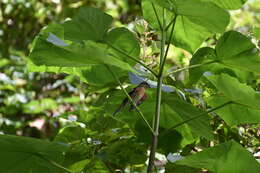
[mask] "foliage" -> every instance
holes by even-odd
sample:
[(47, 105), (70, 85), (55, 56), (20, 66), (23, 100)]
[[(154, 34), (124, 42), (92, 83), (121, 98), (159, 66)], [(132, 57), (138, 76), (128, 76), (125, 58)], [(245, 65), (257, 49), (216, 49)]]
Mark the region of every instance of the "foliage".
[[(5, 11), (17, 8), (24, 11), (23, 5), (35, 11), (39, 8), (52, 14), (49, 19), (44, 15), (33, 15), (30, 10), (20, 12), (37, 23), (31, 34), (33, 25), (4, 25), (1, 29), (4, 34), (0, 44), (8, 44), (2, 47), (1, 54), (5, 59), (0, 59), (1, 78), (0, 121), (0, 144), (1, 152), (0, 161), (4, 166), (0, 167), (0, 172), (76, 172), (143, 172), (147, 169), (150, 173), (154, 165), (156, 170), (163, 170), (167, 172), (200, 172), (205, 170), (218, 173), (247, 172), (251, 170), (259, 173), (260, 167), (255, 157), (259, 146), (260, 107), (259, 102), (259, 78), (260, 54), (257, 42), (259, 38), (259, 24), (249, 24), (248, 30), (253, 32), (250, 36), (236, 27), (236, 15), (232, 15), (228, 10), (250, 7), (245, 1), (237, 0), (222, 1), (218, 0), (142, 0), (142, 2), (108, 1), (122, 9), (111, 11), (105, 1), (84, 1), (56, 4), (58, 11), (45, 7), (43, 2), (31, 1), (26, 3), (1, 1), (1, 20), (5, 23), (21, 15)], [(146, 101), (131, 112), (127, 107), (115, 117), (113, 113), (134, 85), (135, 81), (147, 81), (151, 87), (145, 92), (149, 95)], [(21, 27), (25, 27), (24, 37), (11, 44), (14, 31), (8, 32), (11, 27)], [(122, 23), (128, 23), (135, 14), (142, 14), (143, 18), (123, 27)], [(30, 52), (28, 57), (16, 49), (24, 49), (30, 46)], [(16, 47), (19, 40), (24, 41), (21, 48)], [(147, 167), (147, 151), (149, 151), (150, 161)], [(167, 159), (159, 158), (158, 153), (163, 154)], [(40, 139), (15, 136), (16, 135), (35, 137)], [(28, 68), (24, 69), (24, 59)], [(124, 12), (125, 6), (130, 11)], [(38, 31), (44, 24), (48, 25)], [(251, 20), (259, 20), (259, 16)], [(121, 22), (113, 21), (113, 17)], [(89, 7), (95, 5), (100, 8)], [(64, 20), (67, 16), (72, 18)], [(260, 3), (250, 2), (255, 5)], [(153, 163), (154, 153), (156, 158)], [(33, 42), (28, 46), (27, 42)]]

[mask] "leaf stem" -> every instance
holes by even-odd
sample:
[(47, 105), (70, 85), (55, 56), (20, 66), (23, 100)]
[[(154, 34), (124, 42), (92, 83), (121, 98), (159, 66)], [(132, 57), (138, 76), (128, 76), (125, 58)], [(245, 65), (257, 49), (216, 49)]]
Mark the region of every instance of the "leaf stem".
[(166, 74), (165, 76), (167, 76), (171, 74), (172, 74), (185, 70), (194, 68), (202, 66), (209, 64), (215, 63), (217, 61), (214, 60), (212, 61), (211, 61), (204, 63), (200, 64), (196, 64), (181, 68), (173, 71)]
[(175, 16), (165, 28), (166, 32), (170, 26), (174, 23), (176, 23), (177, 14), (174, 14)]
[(119, 84), (121, 89), (122, 89), (124, 93), (130, 101), (131, 103), (135, 108), (142, 119), (150, 130), (151, 130), (152, 134), (154, 134), (153, 128), (152, 128), (147, 120), (139, 108), (128, 93), (122, 85), (122, 84), (118, 78), (110, 68), (107, 64), (106, 66), (108, 70), (109, 70), (111, 74), (118, 83)]
[(154, 12), (159, 25), (160, 30), (162, 31), (163, 29), (163, 27), (159, 19), (159, 17), (154, 4), (152, 1), (151, 5), (152, 3), (153, 10)]
[(144, 63), (135, 58), (130, 55), (129, 55), (122, 50), (119, 49), (115, 47), (108, 42), (105, 43), (109, 45), (109, 47), (110, 47), (115, 50), (131, 59), (132, 60), (138, 63), (148, 70), (149, 71), (156, 77), (158, 76), (156, 72), (155, 72)]
[(201, 114), (196, 115), (193, 117), (189, 119), (183, 121), (171, 127), (162, 133), (162, 137), (163, 136), (172, 130), (178, 127), (191, 121), (195, 119), (197, 119), (205, 115), (207, 115), (207, 114), (219, 109), (223, 108), (223, 107), (233, 103), (235, 102), (230, 101), (228, 102), (227, 102), (223, 104), (209, 110), (205, 112), (199, 113)]
[(37, 154), (37, 156), (50, 163), (54, 166), (63, 170), (69, 173), (75, 173), (73, 171), (69, 170), (69, 169), (64, 167), (58, 163), (48, 158), (47, 158), (40, 154)]
[[(161, 66), (164, 67), (164, 63), (165, 64), (168, 53), (170, 47), (170, 43), (172, 39), (174, 29), (177, 17), (177, 15), (175, 15), (174, 18), (173, 22), (174, 21), (172, 24), (172, 28), (170, 33), (170, 37), (169, 38), (167, 47), (163, 58), (163, 62), (162, 62)], [(162, 76), (163, 72), (163, 69), (165, 68), (160, 68), (159, 75), (160, 76)]]

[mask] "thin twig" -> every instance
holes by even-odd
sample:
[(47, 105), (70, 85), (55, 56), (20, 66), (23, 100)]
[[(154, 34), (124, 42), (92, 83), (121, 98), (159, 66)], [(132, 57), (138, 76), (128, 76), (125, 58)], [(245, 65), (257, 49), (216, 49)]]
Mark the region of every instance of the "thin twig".
[(133, 57), (124, 52), (124, 51), (117, 48), (112, 45), (108, 42), (105, 43), (109, 45), (109, 47), (110, 47), (115, 50), (131, 59), (132, 60), (138, 63), (148, 70), (149, 71), (156, 77), (157, 77), (157, 73), (155, 72), (144, 63)]
[(122, 85), (122, 84), (118, 78), (113, 72), (110, 68), (110, 67), (106, 65), (107, 68), (110, 72), (112, 76), (113, 76), (120, 86), (120, 87), (123, 91), (124, 93), (130, 101), (131, 103), (135, 108), (142, 119), (151, 131), (153, 133), (154, 133), (153, 128), (152, 128), (147, 120), (139, 108), (128, 93)]

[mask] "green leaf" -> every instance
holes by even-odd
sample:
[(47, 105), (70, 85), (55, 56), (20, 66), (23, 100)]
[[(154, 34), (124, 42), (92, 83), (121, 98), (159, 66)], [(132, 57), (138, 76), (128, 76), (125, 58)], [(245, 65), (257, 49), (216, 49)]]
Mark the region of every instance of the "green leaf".
[(190, 61), (190, 65), (202, 64), (206, 64), (206, 65), (199, 66), (201, 67), (191, 68), (189, 71), (189, 79), (191, 83), (195, 83), (198, 81), (205, 71), (211, 70), (212, 72), (212, 67), (213, 69), (216, 65), (216, 63), (212, 64), (207, 64), (208, 63), (214, 60), (216, 56), (215, 51), (213, 48), (207, 47), (203, 47), (196, 51), (197, 52), (193, 55), (191, 60)]
[[(185, 16), (178, 16), (176, 20), (176, 22), (174, 31), (172, 41), (171, 41), (175, 46), (180, 47), (191, 52), (195, 51), (208, 36), (210, 36), (210, 32), (205, 28), (201, 26), (197, 25), (193, 23)], [(151, 3), (149, 0), (143, 0), (142, 2), (142, 6), (143, 14), (145, 19), (154, 29), (159, 30), (160, 28), (155, 14)], [(166, 22), (168, 24), (174, 18), (175, 14), (167, 10), (166, 12), (165, 10)], [(163, 15), (163, 11), (161, 6), (155, 4), (155, 8), (157, 12), (159, 17)], [(171, 30), (171, 26), (168, 30), (167, 35), (169, 36)], [(162, 20), (160, 17), (159, 19), (162, 24)], [(190, 37), (191, 34), (194, 37)]]
[(113, 29), (106, 34), (103, 41), (105, 44), (94, 42), (89, 40), (87, 41), (82, 41), (79, 43), (63, 40), (63, 26), (56, 24), (52, 24), (45, 28), (44, 28), (34, 41), (34, 45), (30, 55), (32, 62), (28, 62), (30, 71), (45, 71), (59, 73), (65, 73), (79, 76), (83, 81), (93, 85), (104, 85), (110, 83), (115, 82), (114, 78), (111, 75), (104, 64), (111, 66), (111, 68), (120, 78), (127, 75), (126, 71), (133, 71), (132, 67), (135, 63), (123, 54), (120, 53), (111, 48), (110, 45), (119, 49), (129, 55), (139, 59), (140, 49), (139, 44), (134, 35), (130, 31), (125, 28), (119, 28)]
[[(76, 142), (81, 140), (85, 137), (85, 133), (84, 128), (83, 128), (79, 126), (67, 126), (59, 130), (59, 133), (56, 135), (55, 140), (55, 141), (60, 142), (67, 143), (71, 143)], [(76, 134), (78, 135), (75, 135)]]
[(235, 76), (241, 81), (246, 82), (250, 80), (250, 76), (252, 76), (251, 72), (260, 73), (260, 67), (259, 69), (260, 61), (260, 57), (259, 50), (256, 49), (254, 44), (252, 43), (250, 39), (238, 32), (234, 31), (229, 31), (224, 34), (220, 39), (217, 44), (215, 50), (207, 47), (199, 49), (193, 56), (190, 62), (190, 65), (197, 65), (210, 62), (211, 61), (215, 61), (214, 63), (210, 64), (203, 65), (189, 70), (190, 78), (190, 82), (194, 83), (198, 81), (198, 80), (205, 71), (210, 71), (216, 74), (223, 72), (227, 72), (233, 76)]
[(231, 10), (235, 10), (241, 8), (245, 3), (246, 2), (248, 1), (246, 0), (205, 0), (203, 1), (213, 2), (217, 4), (219, 6), (225, 9)]
[[(108, 32), (104, 40), (107, 44), (111, 45), (116, 48), (121, 50), (125, 53), (137, 59), (139, 59), (140, 49), (139, 43), (132, 32), (125, 28), (115, 28)], [(110, 48), (109, 52), (118, 56), (121, 60), (125, 61), (129, 61), (130, 64), (134, 64), (136, 63), (130, 60), (129, 59), (129, 58), (115, 50), (111, 48)]]
[(233, 68), (237, 68), (242, 70), (260, 73), (260, 67), (259, 69), (260, 60), (260, 56), (259, 52), (256, 48), (255, 50), (255, 46), (250, 40), (250, 39), (238, 32), (234, 31), (229, 31), (224, 34), (220, 39), (216, 46), (217, 59), (222, 63), (227, 66)]
[(177, 161), (176, 164), (183, 165), (191, 167), (200, 168), (204, 168), (215, 173), (246, 173), (250, 170), (251, 173), (258, 173), (260, 170), (260, 165), (254, 158), (251, 153), (250, 153), (240, 145), (233, 141), (230, 141), (204, 150), (200, 152), (193, 155), (189, 156), (186, 157), (182, 160)]
[(57, 162), (55, 163), (61, 164), (64, 158), (63, 152), (67, 151), (68, 146), (62, 144), (35, 139), (31, 138), (15, 136), (5, 135), (0, 135), (0, 161), (1, 163), (0, 172), (17, 173), (26, 173), (31, 172), (44, 173), (48, 172), (52, 173), (65, 172), (53, 165), (50, 161)]
[(82, 172), (86, 166), (90, 163), (90, 160), (88, 159), (84, 159), (86, 160), (82, 160), (73, 164), (69, 167), (70, 169), (71, 170), (77, 172)]
[(244, 52), (252, 49), (256, 47), (255, 46), (248, 37), (247, 37), (240, 33), (236, 31), (228, 31), (220, 38), (216, 46), (216, 53), (219, 60), (225, 60), (225, 58), (229, 58)]
[[(227, 124), (231, 126), (235, 125), (239, 125), (249, 123), (260, 123), (260, 110), (257, 110), (246, 107), (239, 105), (233, 104), (231, 104), (215, 111)], [(223, 104), (231, 100), (223, 96), (218, 96), (220, 95), (217, 96), (213, 96), (209, 98), (207, 102), (210, 106), (215, 107), (219, 105)]]
[(258, 39), (260, 39), (260, 27), (255, 27), (253, 30), (254, 36)]
[[(183, 140), (182, 134), (180, 133), (176, 130), (170, 130), (172, 131), (168, 133), (163, 136), (159, 136), (158, 143), (158, 148), (162, 149), (163, 150), (163, 154), (169, 154), (171, 152), (173, 153), (178, 151), (178, 149), (182, 149), (181, 144)], [(163, 132), (161, 129), (160, 132), (161, 133), (163, 134)]]
[(245, 106), (251, 108), (255, 109), (260, 110), (260, 104), (259, 106), (260, 100), (260, 93), (255, 92), (251, 87), (241, 83), (235, 78), (232, 77), (226, 74), (220, 74), (222, 75), (217, 75), (207, 76), (207, 77), (214, 86), (218, 89), (220, 93), (224, 94), (227, 98), (234, 102)]
[(31, 61), (37, 65), (57, 66), (60, 67), (82, 67), (91, 65), (104, 64), (115, 66), (129, 71), (133, 71), (132, 67), (128, 64), (112, 56), (108, 56), (108, 52), (106, 44), (97, 43), (90, 41), (84, 41), (80, 43), (73, 43), (67, 46), (58, 46), (46, 41), (44, 37), (38, 36), (37, 41), (35, 46), (30, 54)]
[(153, 1), (163, 7), (173, 12), (178, 15), (182, 16), (186, 16), (190, 21), (206, 28), (210, 31), (219, 33), (224, 32), (224, 30), (228, 24), (229, 22), (229, 13), (215, 4), (215, 3), (210, 2), (207, 0), (160, 0), (158, 1), (154, 0), (150, 0), (150, 2)]
[(201, 173), (201, 170), (199, 169), (185, 166), (173, 164), (171, 163), (170, 163), (166, 165), (166, 169), (165, 173)]
[[(211, 34), (207, 29), (199, 25), (195, 24), (189, 20), (186, 16), (178, 16), (176, 20), (175, 28), (173, 34), (173, 38), (171, 42), (173, 44), (190, 52), (194, 52), (202, 43), (205, 39), (209, 37)], [(171, 27), (168, 29), (171, 30)], [(192, 34), (192, 38), (191, 36)]]
[(130, 164), (132, 165), (135, 164), (144, 164), (147, 158), (146, 154), (147, 152), (147, 146), (142, 143), (138, 143), (133, 139), (121, 139), (114, 142), (112, 143), (107, 147), (102, 150), (100, 156), (97, 157), (99, 157), (106, 162), (107, 161), (117, 165), (125, 167), (126, 166)]
[[(166, 154), (170, 152), (175, 152), (185, 146), (194, 142), (196, 135), (194, 135), (194, 131), (193, 130), (189, 125), (185, 124), (181, 126), (166, 132), (164, 132), (176, 124), (183, 122), (183, 118), (173, 110), (171, 106), (169, 106), (165, 100), (164, 98), (162, 101), (161, 107), (160, 128), (160, 133), (158, 147), (159, 148)], [(135, 132), (140, 142), (145, 142), (149, 145), (152, 137), (150, 129), (145, 125), (143, 121), (139, 119), (135, 125)], [(141, 105), (140, 107), (142, 111), (147, 118), (151, 123), (152, 121), (152, 117), (154, 114), (154, 109), (151, 109), (151, 107), (154, 107), (155, 100), (150, 99), (148, 99), (152, 97), (156, 98), (154, 96), (150, 95), (146, 102)]]
[[(186, 102), (176, 98), (171, 97), (169, 98), (168, 96), (167, 103), (174, 111), (178, 113), (178, 114), (182, 119), (184, 121), (189, 119), (195, 116), (203, 113), (203, 111)], [(206, 138), (207, 139), (213, 139), (212, 128), (211, 130), (210, 124), (210, 120), (208, 116), (203, 116), (201, 117), (188, 122), (187, 124), (191, 127), (192, 131), (198, 135)]]
[(89, 40), (98, 41), (103, 40), (103, 38), (105, 34), (112, 22), (113, 18), (109, 15), (96, 8), (88, 7), (84, 7), (79, 10), (79, 11), (70, 21), (66, 21), (63, 25), (64, 27), (65, 35), (64, 35), (66, 40), (76, 41)]
[(105, 163), (98, 159), (92, 159), (87, 165), (84, 169), (84, 172), (93, 173), (109, 173), (111, 172), (105, 164)]
[(175, 10), (176, 14), (183, 16), (185, 16), (192, 22), (198, 25), (202, 26), (206, 28), (211, 32), (215, 32), (219, 33), (224, 32), (225, 29), (229, 22), (229, 13), (224, 10), (213, 3), (209, 2), (205, 2), (197, 0), (176, 0), (175, 7), (173, 7)]
[[(155, 8), (162, 23), (163, 10), (162, 6), (167, 9), (165, 13), (166, 19), (166, 24), (169, 24), (171, 22), (175, 15), (178, 15), (175, 27), (173, 36), (172, 43), (177, 46), (185, 49), (191, 52), (195, 51), (207, 37), (214, 33), (222, 33), (225, 29), (229, 22), (229, 14), (224, 10), (219, 7), (213, 3), (209, 2), (205, 2), (196, 0), (185, 0), (169, 1), (163, 0), (161, 1), (154, 1)], [(160, 29), (151, 3), (153, 1), (149, 0), (142, 1), (142, 6), (144, 18), (148, 21), (150, 25), (156, 29)], [(169, 28), (168, 33), (171, 29)]]
[[(73, 74), (77, 75), (82, 78), (79, 74), (81, 70), (81, 68), (77, 67), (78, 68), (72, 67), (60, 67), (52, 66), (40, 65), (36, 65), (31, 61), (30, 57), (26, 59), (27, 61), (27, 67), (30, 72), (49, 72), (60, 73)], [(49, 25), (41, 30), (40, 35), (41, 35), (45, 37), (49, 37), (47, 36), (51, 33), (55, 35), (60, 41), (64, 41), (61, 39), (64, 39), (64, 30), (62, 26), (58, 24), (53, 23)], [(35, 40), (34, 38), (33, 47), (34, 47), (38, 40), (37, 37)], [(90, 67), (86, 67), (84, 68), (88, 68)]]

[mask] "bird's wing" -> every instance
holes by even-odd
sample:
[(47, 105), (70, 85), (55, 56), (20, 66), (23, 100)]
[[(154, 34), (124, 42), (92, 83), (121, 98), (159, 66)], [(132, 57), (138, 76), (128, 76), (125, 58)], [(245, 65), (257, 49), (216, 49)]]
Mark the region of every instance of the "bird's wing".
[[(136, 102), (136, 106), (138, 106), (142, 104), (147, 97), (147, 95), (145, 92), (142, 97)], [(135, 107), (134, 105), (131, 105), (129, 109), (129, 111), (131, 111), (136, 108)]]
[[(113, 114), (113, 116), (114, 116), (122, 110), (126, 105), (130, 103), (130, 100), (126, 97), (122, 102), (118, 108), (117, 108)], [(136, 95), (136, 92), (135, 92), (137, 87), (135, 88), (131, 91), (128, 93), (135, 102)]]

